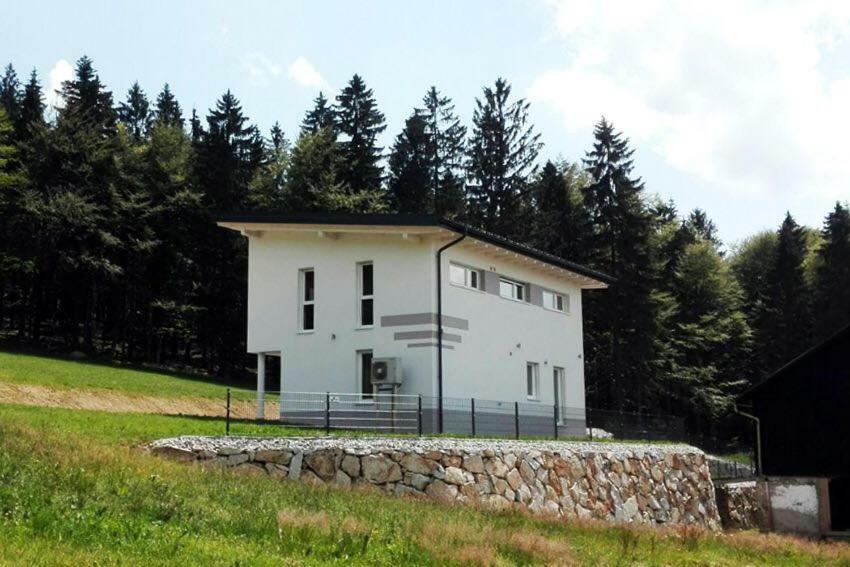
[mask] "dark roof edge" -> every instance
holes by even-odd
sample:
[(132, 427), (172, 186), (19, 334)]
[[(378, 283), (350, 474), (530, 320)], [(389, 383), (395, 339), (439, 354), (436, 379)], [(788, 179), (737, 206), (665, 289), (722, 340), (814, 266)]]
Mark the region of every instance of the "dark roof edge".
[(606, 274), (492, 233), (461, 222), (427, 214), (333, 213), (288, 213), (251, 212), (247, 213), (222, 213), (213, 215), (217, 222), (316, 224), (367, 225), (394, 226), (434, 226), (443, 227), (460, 234), (465, 234), (469, 236), (546, 263), (607, 284), (615, 283), (616, 279)]
[(844, 327), (823, 341), (811, 347), (776, 370), (759, 383), (752, 386), (737, 396), (737, 401), (742, 401), (747, 399), (754, 393), (772, 381), (811, 356), (813, 356), (850, 332), (850, 324)]

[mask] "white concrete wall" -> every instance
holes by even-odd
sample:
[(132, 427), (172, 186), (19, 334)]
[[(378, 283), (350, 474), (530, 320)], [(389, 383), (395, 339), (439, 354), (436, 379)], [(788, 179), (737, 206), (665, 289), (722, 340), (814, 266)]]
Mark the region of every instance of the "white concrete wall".
[[(382, 315), (433, 312), (431, 289), (435, 267), (430, 243), (413, 239), (405, 240), (399, 235), (370, 236), (345, 234), (336, 239), (320, 238), (317, 233), (294, 233), (264, 232), (261, 237), (249, 237), (249, 283), (248, 352), (283, 352), (284, 375), (282, 389), (286, 391), (319, 392), (359, 392), (356, 351), (372, 349), (375, 357), (401, 357), (405, 376), (402, 393), (427, 393), (433, 391), (434, 348), (407, 348), (406, 343), (393, 340), (393, 332), (400, 329), (380, 327)], [(374, 297), (375, 326), (371, 329), (358, 329), (357, 312), (357, 263), (372, 260), (374, 267)], [(303, 268), (313, 268), (315, 272), (315, 330), (311, 333), (298, 333), (298, 308), (299, 270)]]
[[(445, 314), (469, 320), (469, 330), (461, 333), (462, 341), (454, 350), (444, 351), (444, 378), (445, 396), (470, 397), (544, 404), (551, 407), (554, 402), (554, 367), (565, 368), (567, 386), (564, 401), (567, 406), (585, 409), (581, 290), (576, 284), (546, 268), (532, 269), (526, 261), (485, 255), (483, 247), (461, 244), (446, 251), (443, 256), (443, 309)], [(530, 303), (514, 301), (489, 293), (456, 286), (449, 283), (449, 265), (453, 261), (570, 295), (570, 312), (566, 314), (552, 311)], [(539, 400), (534, 402), (526, 399), (526, 362), (539, 363)]]

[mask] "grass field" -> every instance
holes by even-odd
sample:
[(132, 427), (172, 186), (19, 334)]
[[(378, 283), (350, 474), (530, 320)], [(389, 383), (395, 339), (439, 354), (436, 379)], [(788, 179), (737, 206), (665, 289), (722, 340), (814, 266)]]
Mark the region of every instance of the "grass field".
[(56, 389), (106, 390), (128, 394), (153, 395), (160, 397), (203, 397), (224, 399), (226, 389), (226, 385), (186, 375), (128, 368), (109, 364), (86, 361), (77, 361), (4, 351), (0, 351), (0, 382), (40, 386)]
[(208, 471), (155, 458), (137, 448), (144, 441), (170, 435), (220, 433), (220, 421), (176, 417), (132, 415), (0, 404), (0, 564), (71, 564), (258, 565), (303, 564), (452, 565), (456, 564), (681, 565), (850, 565), (850, 547), (755, 534), (718, 535), (691, 530), (647, 530), (541, 520), (514, 513), (502, 514), (387, 497), (370, 492), (311, 487), (262, 477), (240, 477), (225, 471)]

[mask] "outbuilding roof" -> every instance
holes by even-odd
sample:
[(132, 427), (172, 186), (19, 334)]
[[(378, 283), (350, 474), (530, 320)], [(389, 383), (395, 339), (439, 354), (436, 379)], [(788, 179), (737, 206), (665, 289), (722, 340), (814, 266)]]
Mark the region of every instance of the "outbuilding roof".
[(222, 226), (237, 224), (302, 224), (367, 226), (430, 227), (443, 228), (459, 234), (464, 234), (470, 237), (553, 266), (567, 270), (606, 284), (615, 283), (615, 278), (598, 271), (465, 223), (433, 215), (423, 214), (407, 214), (302, 213), (245, 212), (247, 213), (224, 213), (217, 216), (217, 223)]

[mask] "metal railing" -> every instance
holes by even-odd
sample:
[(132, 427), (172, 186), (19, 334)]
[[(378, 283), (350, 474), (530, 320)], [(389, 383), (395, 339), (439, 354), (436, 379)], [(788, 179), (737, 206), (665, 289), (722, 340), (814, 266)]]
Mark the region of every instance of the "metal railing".
[(419, 395), (379, 393), (372, 395), (332, 392), (266, 392), (261, 402), (256, 397), (242, 391), (236, 396), (228, 390), (226, 417), (226, 430), (229, 434), (232, 423), (274, 424), (320, 429), (328, 433), (334, 430), (369, 431), (381, 433), (427, 435), (444, 433), (462, 436), (500, 438), (605, 438), (683, 441), (687, 438), (682, 418), (670, 416), (639, 414), (561, 406), (538, 402), (499, 401), (476, 398), (442, 398)]

